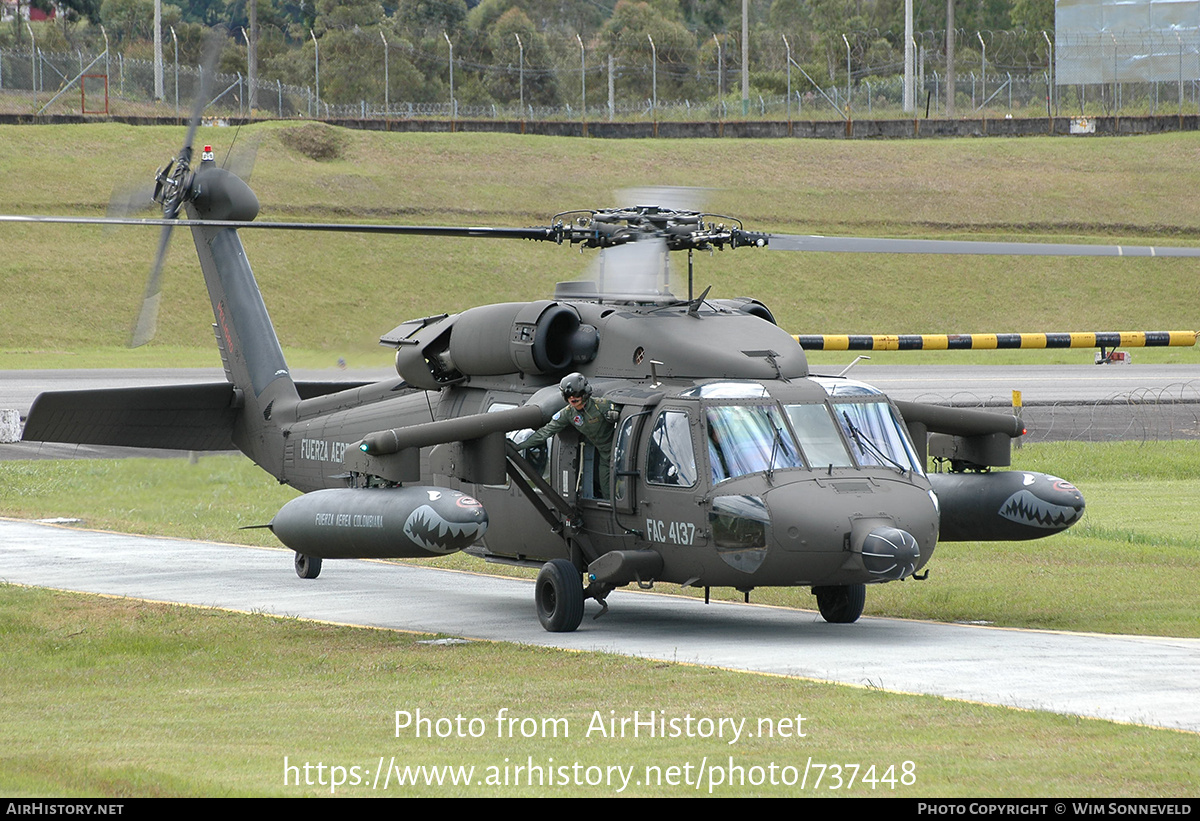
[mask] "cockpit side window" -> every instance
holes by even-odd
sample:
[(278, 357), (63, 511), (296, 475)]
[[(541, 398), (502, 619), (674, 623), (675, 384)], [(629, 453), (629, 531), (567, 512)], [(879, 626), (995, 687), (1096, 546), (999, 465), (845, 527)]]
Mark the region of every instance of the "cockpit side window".
[(919, 473), (924, 472), (903, 426), (895, 416), (887, 402), (861, 402), (857, 403), (835, 403), (833, 407), (835, 415), (845, 434), (855, 458), (861, 466), (886, 466)]
[(695, 486), (697, 475), (690, 419), (686, 411), (666, 410), (659, 413), (649, 437), (646, 459), (646, 481), (652, 484), (685, 487)]

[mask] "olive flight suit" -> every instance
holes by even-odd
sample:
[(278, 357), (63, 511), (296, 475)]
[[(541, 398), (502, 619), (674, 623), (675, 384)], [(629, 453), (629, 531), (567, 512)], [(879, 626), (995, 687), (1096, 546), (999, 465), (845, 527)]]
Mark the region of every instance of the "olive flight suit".
[(589, 398), (585, 403), (583, 409), (578, 411), (569, 404), (555, 414), (547, 424), (519, 444), (518, 448), (523, 451), (540, 445), (569, 426), (573, 426), (589, 441), (595, 446), (600, 464), (600, 486), (598, 496), (608, 498), (611, 478), (610, 465), (615, 424), (609, 418), (615, 410), (613, 403), (606, 399)]

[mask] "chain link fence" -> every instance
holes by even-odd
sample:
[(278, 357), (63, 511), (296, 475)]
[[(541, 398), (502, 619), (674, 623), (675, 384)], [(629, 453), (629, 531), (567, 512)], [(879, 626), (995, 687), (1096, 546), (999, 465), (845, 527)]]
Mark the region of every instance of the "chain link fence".
[[(721, 54), (711, 47), (694, 65), (652, 61), (651, 54), (623, 53), (622, 59), (579, 51), (574, 39), (556, 49), (575, 48), (573, 67), (565, 57), (546, 67), (519, 61), (488, 63), (427, 53), (408, 44), (387, 44), (363, 31), (356, 49), (309, 51), (311, 84), (259, 79), (252, 90), (244, 73), (221, 74), (213, 83), (205, 115), (267, 118), (547, 120), (578, 121), (668, 121), (893, 119), (946, 116), (945, 32), (921, 32), (916, 35), (915, 111), (903, 112), (903, 69), (892, 33), (852, 32), (843, 41), (814, 48), (800, 63), (785, 40), (759, 35), (750, 96), (743, 102), (732, 42)], [(1096, 77), (1056, 76), (1047, 58), (1052, 36), (1041, 32), (959, 32), (955, 73), (955, 116), (990, 118), (1064, 116), (1194, 114), (1200, 110), (1199, 56), (1181, 41), (1138, 44), (1127, 37), (1103, 54), (1131, 60), (1141, 45), (1155, 48), (1156, 79), (1122, 82), (1113, 79), (1112, 60), (1096, 58)], [(78, 114), (84, 108), (120, 116), (187, 116), (198, 87), (199, 67), (164, 60), (161, 97), (156, 98), (152, 61), (127, 57), (117, 51), (52, 53), (28, 47), (0, 48), (0, 112), (24, 114)], [(81, 98), (80, 74), (107, 78), (106, 108)], [(1095, 45), (1060, 37), (1058, 58)], [(102, 82), (87, 85), (89, 99), (104, 92)], [(1168, 56), (1175, 73), (1163, 80)]]
[[(1029, 430), (1024, 442), (1079, 441), (1084, 442), (1138, 441), (1144, 442), (1200, 438), (1200, 380), (1187, 380), (1160, 389), (1141, 388), (1126, 392), (1118, 392), (1099, 400), (1082, 402), (1026, 403), (1021, 414)], [(958, 392), (951, 395), (928, 394), (917, 397), (917, 401), (968, 408), (978, 408), (1012, 412), (1011, 398), (1007, 397), (983, 396), (967, 392)]]

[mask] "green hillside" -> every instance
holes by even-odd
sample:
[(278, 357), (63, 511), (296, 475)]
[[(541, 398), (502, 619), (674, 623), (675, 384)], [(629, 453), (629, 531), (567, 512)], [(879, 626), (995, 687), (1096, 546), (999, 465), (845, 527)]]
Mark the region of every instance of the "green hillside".
[[(477, 134), (393, 134), (348, 131), (311, 123), (201, 129), (197, 141), (213, 143), (220, 158), (231, 143), (259, 146), (251, 182), (262, 202), (262, 219), (361, 220), (478, 225), (543, 225), (559, 210), (616, 205), (621, 190), (650, 184), (703, 188), (706, 209), (739, 217), (749, 228), (779, 232), (956, 238), (1009, 238), (1166, 244), (1197, 241), (1200, 136), (1191, 134), (1111, 139), (937, 140), (892, 142), (789, 140), (608, 141)], [(796, 332), (863, 333), (1181, 329), (1196, 328), (1195, 262), (1169, 260), (1089, 260), (804, 254), (742, 249), (696, 257), (698, 289), (712, 284), (714, 296), (756, 295), (772, 308), (782, 325)], [(298, 362), (383, 361), (376, 338), (403, 320), (493, 301), (545, 298), (557, 282), (584, 273), (593, 254), (517, 241), (448, 240), (246, 232), (244, 241), (283, 343)], [(111, 364), (133, 322), (157, 239), (155, 230), (0, 224), (0, 365), (13, 368), (40, 359), (28, 351), (70, 353), (70, 364)], [(184, 129), (104, 125), (0, 128), (0, 212), (103, 215), (114, 186), (145, 182), (177, 151)], [(178, 232), (168, 259), (162, 322), (150, 354), (116, 355), (117, 362), (214, 361), (209, 307), (187, 232)], [(1193, 351), (1169, 354), (1189, 362)]]

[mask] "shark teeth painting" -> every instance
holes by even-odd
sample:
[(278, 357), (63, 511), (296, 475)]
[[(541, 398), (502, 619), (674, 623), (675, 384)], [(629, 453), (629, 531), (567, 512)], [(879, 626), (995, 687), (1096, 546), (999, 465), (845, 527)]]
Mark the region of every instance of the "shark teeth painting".
[[(458, 551), (470, 545), (481, 538), (487, 527), (487, 521), (476, 518), (466, 521), (450, 521), (430, 505), (426, 504), (419, 507), (410, 514), (404, 524), (403, 531), (409, 539), (429, 550), (450, 553)], [(459, 506), (469, 508), (469, 505), (464, 505), (464, 500), (469, 500), (479, 506), (471, 497), (463, 497), (458, 500)]]
[[(1031, 526), (1059, 530), (1073, 523), (1082, 516), (1083, 511), (1080, 506), (1073, 504), (1058, 504), (1034, 493), (1026, 487), (1010, 495), (1000, 507), (999, 515), (1012, 521)], [(1077, 492), (1074, 486), (1064, 480), (1054, 477), (1043, 477), (1051, 484), (1051, 489), (1040, 488), (1045, 496), (1052, 492), (1068, 494)], [(1030, 480), (1031, 475), (1027, 475), (1026, 486), (1034, 483)]]

